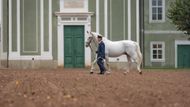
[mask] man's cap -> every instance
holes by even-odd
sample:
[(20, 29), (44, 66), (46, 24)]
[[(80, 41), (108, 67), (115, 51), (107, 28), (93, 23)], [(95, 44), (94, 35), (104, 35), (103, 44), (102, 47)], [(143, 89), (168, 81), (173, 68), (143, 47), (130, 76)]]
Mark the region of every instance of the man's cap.
[(103, 36), (102, 35), (98, 35), (98, 38), (102, 38)]

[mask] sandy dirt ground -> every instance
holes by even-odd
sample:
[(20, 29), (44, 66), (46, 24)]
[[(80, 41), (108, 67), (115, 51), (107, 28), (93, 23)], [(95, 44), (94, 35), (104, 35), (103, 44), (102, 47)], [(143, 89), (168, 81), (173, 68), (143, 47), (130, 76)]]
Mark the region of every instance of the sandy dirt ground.
[(133, 71), (128, 73), (127, 75), (124, 75), (122, 71), (113, 70), (110, 75), (98, 75), (97, 72), (93, 74), (89, 74), (88, 69), (60, 69), (46, 70), (0, 70), (0, 107), (190, 107), (190, 70), (166, 70), (156, 69), (152, 70), (146, 69), (143, 70), (143, 75), (139, 75), (138, 73)]

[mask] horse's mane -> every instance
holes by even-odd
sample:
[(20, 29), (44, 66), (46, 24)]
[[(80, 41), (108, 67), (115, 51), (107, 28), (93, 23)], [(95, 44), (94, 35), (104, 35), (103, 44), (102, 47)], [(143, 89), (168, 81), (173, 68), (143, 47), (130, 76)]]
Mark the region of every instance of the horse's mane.
[(109, 40), (107, 38), (100, 34), (96, 32), (91, 32), (93, 35), (94, 36), (97, 38), (98, 35), (101, 35), (102, 36), (102, 40)]

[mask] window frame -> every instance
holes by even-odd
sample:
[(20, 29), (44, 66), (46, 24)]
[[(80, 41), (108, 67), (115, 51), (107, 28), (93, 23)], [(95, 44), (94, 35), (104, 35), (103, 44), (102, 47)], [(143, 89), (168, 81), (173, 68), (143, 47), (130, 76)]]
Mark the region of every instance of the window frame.
[[(161, 41), (151, 41), (150, 44), (150, 56), (151, 62), (165, 62), (165, 42)], [(157, 59), (153, 58), (153, 50), (158, 50), (156, 51), (161, 50), (162, 50), (162, 55), (161, 53), (162, 57), (161, 59), (157, 58), (155, 58)], [(158, 48), (154, 49), (153, 46), (155, 43), (156, 45), (161, 44), (162, 46), (162, 48), (160, 49)], [(157, 55), (158, 57), (158, 53), (156, 53)]]
[(84, 0), (84, 8), (64, 8), (64, 0), (60, 0), (60, 12), (88, 12), (88, 0)]
[[(153, 6), (152, 4), (153, 0), (149, 0), (149, 23), (164, 23), (165, 21), (165, 16), (166, 18), (165, 13), (165, 0), (162, 0), (162, 6), (157, 6), (159, 5)], [(161, 20), (155, 19), (157, 20), (153, 20), (152, 15), (153, 15), (152, 10), (153, 7), (160, 8), (158, 7), (162, 7), (162, 19)], [(157, 13), (158, 15), (158, 10)], [(158, 17), (158, 16), (157, 15), (157, 17)]]

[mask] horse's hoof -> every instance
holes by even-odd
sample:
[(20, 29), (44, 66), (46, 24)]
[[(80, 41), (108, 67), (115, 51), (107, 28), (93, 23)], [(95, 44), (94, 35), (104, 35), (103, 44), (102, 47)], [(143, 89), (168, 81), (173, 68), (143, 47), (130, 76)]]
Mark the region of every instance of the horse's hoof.
[(111, 72), (107, 71), (106, 70), (106, 74), (111, 74)]
[(123, 72), (124, 76), (125, 75), (129, 72)]
[(140, 74), (141, 75), (142, 75), (142, 71), (138, 73)]
[(95, 72), (90, 72), (90, 74), (93, 74)]

